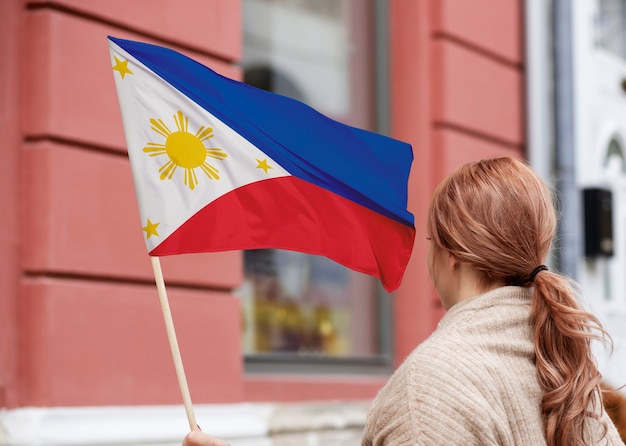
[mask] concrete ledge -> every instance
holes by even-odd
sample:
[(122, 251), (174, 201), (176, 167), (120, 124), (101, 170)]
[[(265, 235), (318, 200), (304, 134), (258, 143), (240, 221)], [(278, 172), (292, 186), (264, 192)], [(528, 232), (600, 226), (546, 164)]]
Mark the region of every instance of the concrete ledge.
[(270, 435), (284, 434), (298, 432), (333, 430), (348, 430), (356, 428), (360, 431), (364, 428), (367, 409), (370, 403), (362, 402), (318, 402), (320, 403), (292, 404), (277, 405), (270, 420)]
[[(141, 445), (164, 446), (179, 446), (189, 429), (183, 406), (133, 406), (128, 407), (24, 408), (0, 411), (0, 446), (137, 446)], [(230, 442), (232, 446), (359, 445), (368, 403), (360, 402), (329, 402), (322, 403), (284, 404), (248, 403), (216, 405), (198, 405), (194, 407), (196, 418), (203, 430)]]

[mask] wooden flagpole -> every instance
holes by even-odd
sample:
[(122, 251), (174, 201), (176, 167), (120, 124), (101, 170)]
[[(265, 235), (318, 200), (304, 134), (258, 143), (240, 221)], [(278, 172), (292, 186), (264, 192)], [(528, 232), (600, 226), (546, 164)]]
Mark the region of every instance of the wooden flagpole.
[(177, 340), (170, 308), (166, 292), (164, 280), (160, 264), (159, 257), (150, 256), (160, 302), (172, 355), (185, 409), (191, 430), (198, 430), (192, 403), (188, 386), (183, 366), (182, 359)]

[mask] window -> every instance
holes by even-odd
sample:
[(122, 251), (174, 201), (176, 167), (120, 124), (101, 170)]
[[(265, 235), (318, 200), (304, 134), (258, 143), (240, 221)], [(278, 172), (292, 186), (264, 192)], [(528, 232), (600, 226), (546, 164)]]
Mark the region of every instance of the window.
[[(389, 325), (390, 312), (388, 299), (377, 279), (348, 269), (326, 258), (289, 251), (265, 249), (244, 251), (244, 283), (238, 293), (242, 300), (244, 332), (243, 347), (248, 365), (275, 361), (303, 363), (385, 364), (390, 352)], [(257, 87), (295, 98), (310, 105), (322, 113), (347, 124), (381, 132), (381, 110), (376, 107), (381, 98), (376, 72), (379, 68), (376, 32), (382, 2), (371, 0), (243, 0), (244, 33), (244, 81)]]
[(597, 23), (597, 44), (615, 55), (626, 60), (626, 0), (599, 0), (599, 9)]
[(606, 149), (604, 163), (605, 178), (608, 188), (612, 191), (613, 199), (608, 205), (612, 207), (611, 211), (612, 235), (612, 241), (615, 248), (615, 256), (607, 260), (607, 265), (604, 269), (604, 299), (607, 304), (618, 305), (619, 302), (626, 303), (622, 296), (626, 290), (626, 279), (623, 273), (626, 256), (626, 247), (623, 234), (623, 224), (626, 220), (626, 211), (621, 204), (624, 200), (626, 189), (626, 167), (620, 135), (616, 133), (610, 140)]

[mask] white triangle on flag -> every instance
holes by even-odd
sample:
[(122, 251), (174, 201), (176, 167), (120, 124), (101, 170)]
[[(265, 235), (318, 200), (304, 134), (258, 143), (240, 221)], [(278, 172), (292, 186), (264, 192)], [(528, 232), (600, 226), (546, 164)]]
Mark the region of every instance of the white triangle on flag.
[[(120, 61), (128, 61), (125, 73), (114, 71), (116, 85), (142, 224), (146, 225), (149, 220), (156, 228), (158, 235), (146, 233), (145, 241), (149, 253), (192, 216), (213, 201), (235, 189), (257, 181), (291, 175), (275, 161), (216, 117), (177, 90), (113, 42), (109, 41), (111, 61), (114, 67)], [(202, 162), (203, 151), (200, 145), (205, 149), (216, 148), (215, 154), (225, 153), (226, 157), (222, 159), (209, 156)], [(162, 179), (158, 169), (176, 167), (171, 178)], [(196, 176), (197, 184), (189, 177), (188, 182), (194, 182), (193, 189), (185, 183), (185, 172)], [(203, 171), (202, 166), (218, 175), (219, 179), (211, 178)], [(202, 128), (212, 128), (212, 133), (198, 131)], [(143, 151), (147, 147), (156, 150), (152, 152)]]

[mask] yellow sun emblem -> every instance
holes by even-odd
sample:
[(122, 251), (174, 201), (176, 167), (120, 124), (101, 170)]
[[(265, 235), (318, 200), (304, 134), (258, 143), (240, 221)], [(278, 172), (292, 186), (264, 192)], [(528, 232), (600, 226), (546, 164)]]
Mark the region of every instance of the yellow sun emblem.
[(184, 115), (182, 111), (178, 111), (173, 117), (177, 127), (177, 132), (172, 132), (161, 119), (151, 118), (152, 130), (166, 138), (164, 144), (148, 142), (143, 151), (151, 157), (162, 155), (167, 155), (170, 159), (159, 170), (161, 180), (171, 179), (179, 166), (184, 170), (184, 184), (193, 190), (198, 183), (195, 169), (200, 168), (209, 179), (219, 179), (219, 172), (217, 168), (206, 162), (207, 156), (221, 161), (229, 155), (220, 148), (212, 147), (206, 148), (203, 143), (214, 136), (212, 128), (201, 126), (195, 135), (188, 131), (188, 117)]

